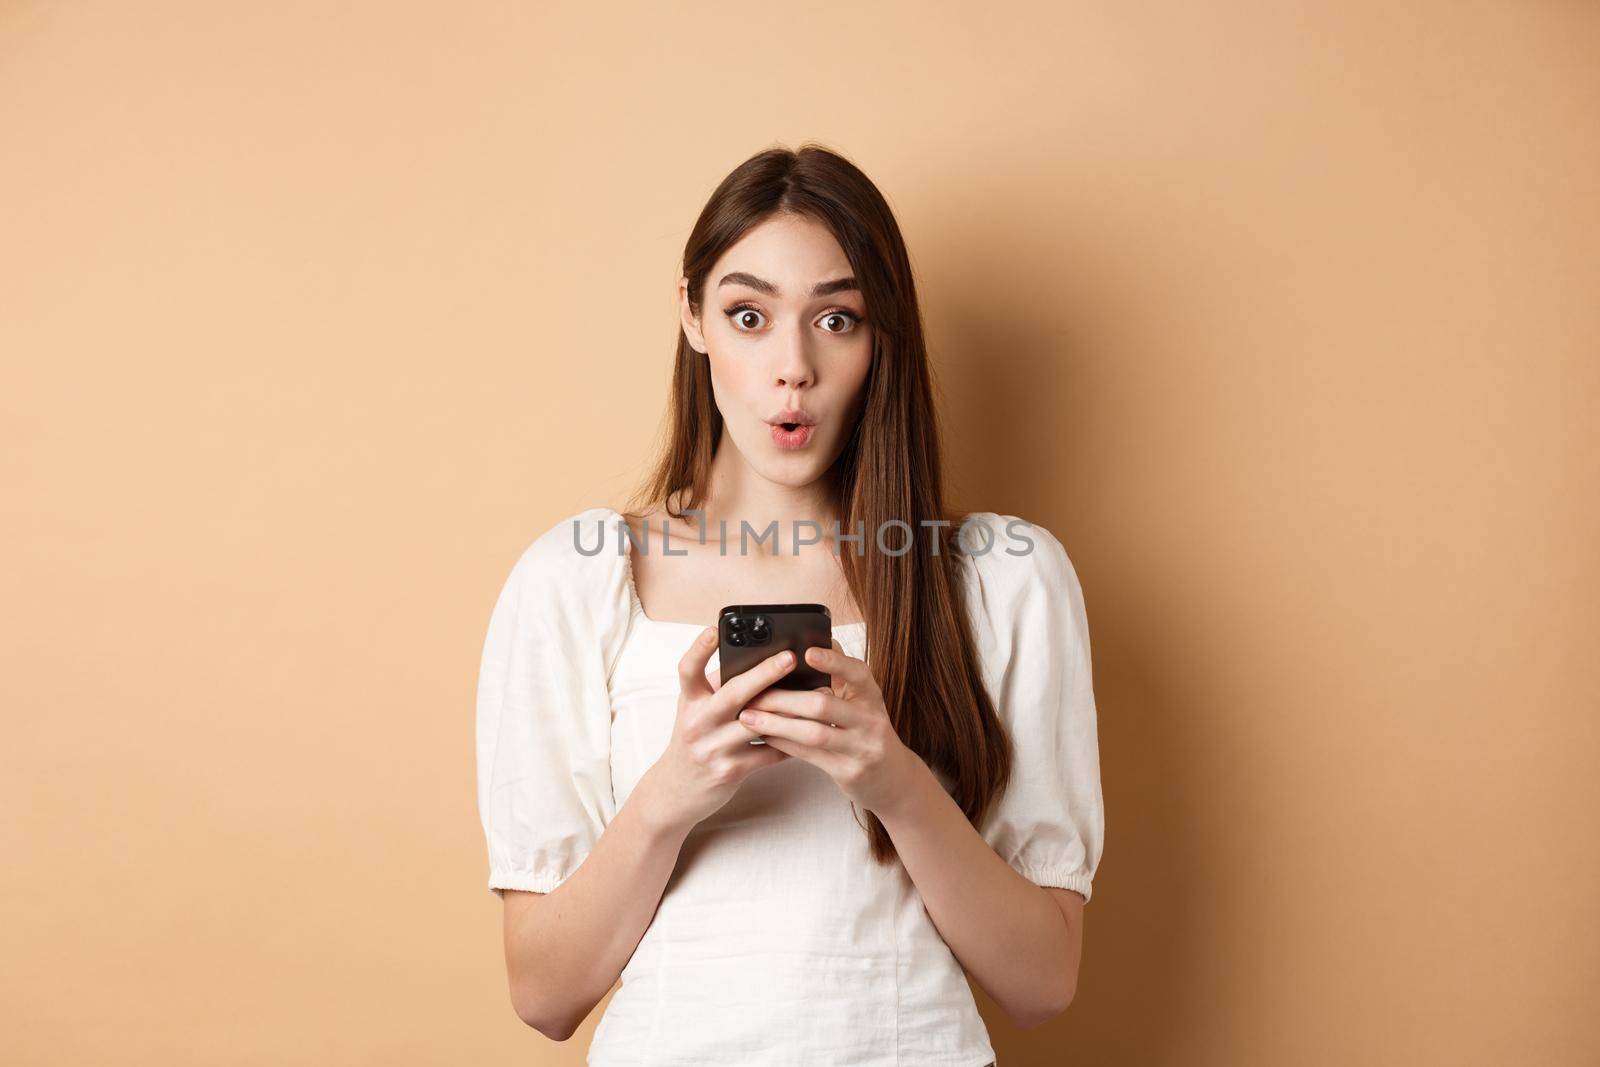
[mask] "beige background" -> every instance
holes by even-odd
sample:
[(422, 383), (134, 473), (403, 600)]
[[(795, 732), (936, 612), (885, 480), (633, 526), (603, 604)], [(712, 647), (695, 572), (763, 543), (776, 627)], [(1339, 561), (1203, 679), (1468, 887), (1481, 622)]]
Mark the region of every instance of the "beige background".
[(1600, 7), (1577, 2), (750, 5), (11, 3), (0, 5), (0, 427), (5, 575), (0, 1059), (9, 1064), (580, 1064), (598, 1014), (566, 1045), (551, 1044), (512, 1015), (473, 789), (473, 683), (492, 597), (524, 544), (565, 513), (621, 499), (654, 445), (672, 342), (675, 256), (714, 182), (754, 150), (816, 137), (850, 155), (884, 188), (906, 231), (925, 304), (961, 503), (1041, 521), (1063, 538), (1084, 582), (1092, 627), (1109, 827), (1077, 1002), (1061, 1020), (1021, 1034), (980, 994), (1002, 1064), (1585, 1064), (1597, 1062), (1600, 544)]

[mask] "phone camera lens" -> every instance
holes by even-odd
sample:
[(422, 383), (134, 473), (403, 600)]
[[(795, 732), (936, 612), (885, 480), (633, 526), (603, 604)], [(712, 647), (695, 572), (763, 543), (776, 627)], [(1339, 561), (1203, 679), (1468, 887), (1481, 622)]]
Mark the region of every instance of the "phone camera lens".
[(734, 646), (741, 647), (746, 644), (746, 639), (742, 633), (735, 631), (729, 634), (729, 643)]

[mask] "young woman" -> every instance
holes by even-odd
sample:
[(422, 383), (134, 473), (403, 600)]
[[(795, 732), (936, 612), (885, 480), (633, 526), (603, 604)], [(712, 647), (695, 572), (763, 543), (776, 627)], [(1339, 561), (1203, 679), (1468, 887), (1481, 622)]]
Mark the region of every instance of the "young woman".
[[(933, 394), (912, 273), (899, 228), (879, 190), (845, 158), (813, 145), (758, 153), (719, 184), (689, 237), (679, 287), (681, 317), (665, 453), (627, 511), (595, 506), (558, 522), (520, 555), (493, 609), (482, 660), (477, 703), (478, 799), (490, 857), (489, 887), (502, 896), (510, 999), (524, 1022), (563, 1041), (621, 978), (589, 1050), (589, 1064), (983, 1067), (995, 1059), (967, 974), (1023, 1028), (1063, 1012), (1076, 990), (1085, 907), (1102, 850), (1103, 816), (1089, 642), (1082, 588), (1061, 543), (1044, 528), (997, 512), (953, 513), (945, 505)], [(805, 655), (833, 684), (806, 691), (771, 686), (795, 665), (776, 655), (721, 685), (715, 623), (724, 604), (822, 602), (834, 620), (834, 646)]]

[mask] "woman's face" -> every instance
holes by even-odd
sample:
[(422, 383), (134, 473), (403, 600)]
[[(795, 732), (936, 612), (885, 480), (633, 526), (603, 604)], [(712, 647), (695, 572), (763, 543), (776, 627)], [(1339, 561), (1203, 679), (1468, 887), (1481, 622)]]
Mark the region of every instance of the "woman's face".
[[(802, 487), (825, 475), (848, 440), (864, 403), (864, 384), (872, 354), (871, 327), (847, 257), (827, 228), (809, 218), (780, 213), (756, 225), (724, 253), (707, 276), (699, 321), (689, 308), (687, 278), (679, 282), (681, 320), (691, 346), (707, 355), (715, 400), (729, 435), (746, 462), (760, 476), (785, 486)], [(785, 430), (784, 422), (801, 424)]]

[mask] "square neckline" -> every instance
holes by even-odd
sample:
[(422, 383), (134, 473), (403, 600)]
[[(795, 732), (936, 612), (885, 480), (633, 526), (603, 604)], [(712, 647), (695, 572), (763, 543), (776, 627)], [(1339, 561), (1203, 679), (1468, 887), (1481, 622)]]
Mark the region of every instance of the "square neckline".
[[(710, 625), (700, 622), (656, 619), (644, 611), (636, 586), (633, 565), (633, 543), (631, 538), (623, 537), (627, 549), (619, 554), (624, 562), (624, 577), (633, 613), (645, 622), (658, 627), (693, 627), (697, 629), (709, 629)], [(860, 629), (866, 626), (865, 619), (853, 623), (832, 625), (831, 629), (835, 633)], [(605, 508), (615, 520), (626, 521), (616, 508)]]

